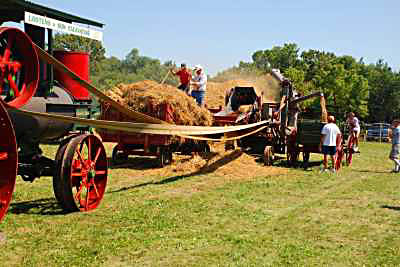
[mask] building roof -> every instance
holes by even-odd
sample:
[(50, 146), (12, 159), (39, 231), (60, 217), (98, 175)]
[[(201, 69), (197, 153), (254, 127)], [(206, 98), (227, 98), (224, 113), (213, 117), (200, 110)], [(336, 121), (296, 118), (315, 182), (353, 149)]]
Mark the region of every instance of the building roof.
[(3, 2), (0, 6), (0, 23), (8, 21), (19, 22), (24, 20), (24, 12), (26, 11), (51, 18), (70, 23), (74, 22), (103, 28), (104, 24), (93, 20), (87, 19), (74, 15), (51, 8), (43, 6), (38, 4), (23, 0), (0, 0)]

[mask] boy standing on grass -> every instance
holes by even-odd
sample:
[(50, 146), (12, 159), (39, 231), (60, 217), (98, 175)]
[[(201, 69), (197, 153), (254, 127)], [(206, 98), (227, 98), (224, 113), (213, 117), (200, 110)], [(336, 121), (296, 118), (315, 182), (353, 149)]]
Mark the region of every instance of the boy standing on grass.
[(321, 138), (319, 147), (320, 151), (324, 154), (324, 158), (323, 163), (324, 167), (323, 171), (328, 171), (328, 164), (327, 155), (329, 154), (331, 158), (332, 166), (332, 172), (335, 172), (335, 159), (337, 138), (341, 133), (338, 127), (335, 123), (335, 119), (334, 116), (328, 116), (328, 123), (322, 128), (321, 133)]
[(400, 144), (400, 120), (396, 119), (397, 120), (393, 120), (392, 125), (392, 130), (391, 134), (392, 142), (392, 148), (390, 153), (389, 158), (394, 161), (395, 165), (394, 170), (393, 168), (392, 172), (397, 173), (400, 171), (400, 162), (399, 158)]

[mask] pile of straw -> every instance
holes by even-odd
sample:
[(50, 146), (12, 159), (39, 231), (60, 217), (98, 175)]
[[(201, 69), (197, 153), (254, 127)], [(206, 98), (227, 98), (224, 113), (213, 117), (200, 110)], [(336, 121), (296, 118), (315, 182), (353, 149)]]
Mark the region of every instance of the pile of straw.
[[(167, 85), (162, 85), (156, 82), (148, 80), (143, 81), (130, 84), (120, 84), (106, 91), (106, 94), (110, 97), (124, 105), (136, 111), (155, 117), (157, 117), (157, 114), (152, 114), (150, 110), (150, 106), (156, 107), (166, 103), (171, 107), (173, 119), (169, 122), (179, 125), (204, 126), (208, 126), (212, 125), (212, 115), (207, 109), (199, 106), (194, 99), (175, 87)], [(164, 118), (158, 117), (160, 119)]]

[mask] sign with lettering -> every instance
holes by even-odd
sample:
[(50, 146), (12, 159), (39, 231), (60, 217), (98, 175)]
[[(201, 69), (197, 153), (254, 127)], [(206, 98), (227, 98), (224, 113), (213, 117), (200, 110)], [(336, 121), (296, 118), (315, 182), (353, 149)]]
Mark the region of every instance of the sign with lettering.
[(24, 22), (30, 24), (41, 27), (43, 27), (61, 32), (69, 34), (72, 34), (85, 37), (96, 40), (102, 41), (103, 36), (103, 32), (95, 30), (60, 21), (55, 19), (50, 18), (35, 14), (29, 12), (25, 12), (25, 18)]

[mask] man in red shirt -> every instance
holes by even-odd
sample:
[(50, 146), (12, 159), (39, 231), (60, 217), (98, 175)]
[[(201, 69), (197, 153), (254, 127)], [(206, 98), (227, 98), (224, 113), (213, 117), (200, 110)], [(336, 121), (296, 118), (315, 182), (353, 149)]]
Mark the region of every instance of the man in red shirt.
[(187, 68), (185, 63), (183, 63), (182, 62), (181, 67), (178, 71), (173, 71), (175, 70), (171, 69), (171, 72), (175, 75), (179, 76), (180, 80), (180, 85), (177, 87), (181, 90), (187, 93), (189, 93), (190, 83), (192, 74), (191, 73)]

